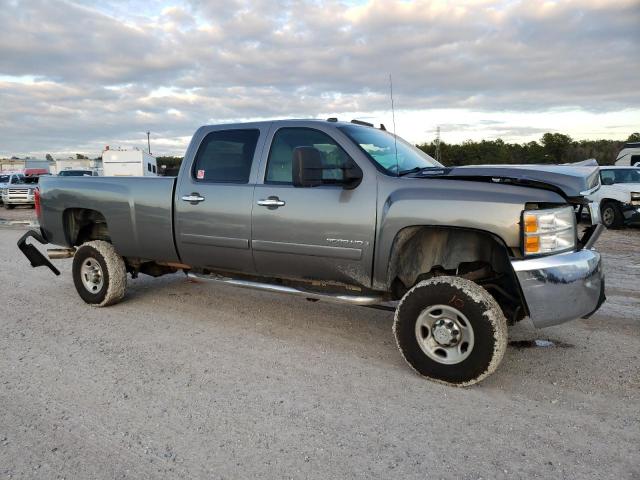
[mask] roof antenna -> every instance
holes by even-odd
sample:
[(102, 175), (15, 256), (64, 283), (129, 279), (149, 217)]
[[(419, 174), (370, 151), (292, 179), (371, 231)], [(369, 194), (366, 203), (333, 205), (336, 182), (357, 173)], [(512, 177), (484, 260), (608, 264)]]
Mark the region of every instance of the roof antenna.
[(441, 164), (441, 142), (440, 131), (440, 127), (438, 124), (436, 132), (436, 161)]
[(397, 151), (396, 125), (395, 120), (395, 113), (394, 106), (393, 89), (392, 76), (390, 72), (389, 76), (390, 90), (390, 94), (392, 114), (393, 128), (394, 144), (395, 152), (396, 166), (396, 170), (397, 176), (400, 176)]

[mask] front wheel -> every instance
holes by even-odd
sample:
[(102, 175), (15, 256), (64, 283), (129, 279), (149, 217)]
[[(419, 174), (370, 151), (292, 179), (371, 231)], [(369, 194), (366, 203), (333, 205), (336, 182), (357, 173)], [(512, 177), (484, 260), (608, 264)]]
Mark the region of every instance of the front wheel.
[(504, 356), (508, 338), (506, 318), (496, 301), (484, 288), (469, 280), (457, 277), (441, 276), (420, 282), (407, 292), (400, 302), (396, 310), (393, 329), (398, 347), (405, 360), (420, 374), (432, 380), (457, 386), (465, 386), (475, 384), (494, 372)]
[(602, 222), (605, 227), (614, 229), (622, 226), (624, 221), (622, 212), (617, 204), (610, 201), (603, 203), (601, 210), (601, 214)]
[(126, 288), (126, 268), (122, 257), (117, 254), (112, 244), (105, 241), (96, 240), (85, 243), (79, 247), (74, 256), (72, 272), (75, 287), (79, 295), (86, 303), (100, 307), (114, 304), (121, 300), (124, 296)]
[(4, 203), (4, 208), (10, 210), (8, 209), (13, 209), (15, 206), (16, 205)]

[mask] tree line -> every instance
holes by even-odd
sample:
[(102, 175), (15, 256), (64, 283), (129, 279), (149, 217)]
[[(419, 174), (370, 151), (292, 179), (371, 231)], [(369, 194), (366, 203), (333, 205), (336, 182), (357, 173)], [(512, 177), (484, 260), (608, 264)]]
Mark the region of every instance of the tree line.
[[(626, 141), (608, 140), (573, 140), (570, 136), (559, 133), (544, 133), (539, 142), (533, 141), (523, 144), (507, 143), (500, 139), (495, 140), (467, 141), (461, 144), (450, 144), (440, 141), (440, 153), (441, 163), (448, 166), (479, 164), (530, 164), (569, 163), (594, 158), (602, 165), (612, 165), (626, 142), (640, 142), (640, 133), (633, 133)], [(437, 147), (436, 140), (416, 146), (435, 158)]]

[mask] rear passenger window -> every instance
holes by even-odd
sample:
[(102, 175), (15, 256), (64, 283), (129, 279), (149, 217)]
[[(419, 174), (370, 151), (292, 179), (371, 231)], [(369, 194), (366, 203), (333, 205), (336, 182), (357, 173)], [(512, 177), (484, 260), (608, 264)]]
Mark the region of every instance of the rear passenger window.
[(253, 158), (259, 136), (259, 130), (228, 130), (212, 132), (205, 137), (197, 152), (192, 173), (195, 181), (230, 183), (248, 183)]

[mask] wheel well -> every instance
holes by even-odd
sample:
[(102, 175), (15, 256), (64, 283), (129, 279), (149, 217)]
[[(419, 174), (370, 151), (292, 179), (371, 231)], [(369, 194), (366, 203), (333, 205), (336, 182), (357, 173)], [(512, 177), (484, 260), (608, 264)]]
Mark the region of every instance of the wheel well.
[(600, 202), (601, 206), (602, 206), (608, 203), (611, 203), (619, 205), (623, 203), (618, 200), (610, 198), (603, 198)]
[(76, 246), (91, 240), (102, 240), (111, 242), (107, 224), (105, 217), (99, 212), (95, 210), (78, 208), (66, 209), (63, 215), (65, 232), (69, 245)]
[(393, 243), (388, 273), (388, 282), (394, 297), (399, 298), (411, 287), (422, 280), (441, 275), (451, 275), (469, 279), (485, 287), (496, 299), (503, 309), (505, 316), (513, 322), (522, 318), (526, 313), (518, 283), (510, 263), (509, 251), (502, 241), (490, 233), (476, 230), (459, 228), (414, 226), (405, 228), (398, 233)]

